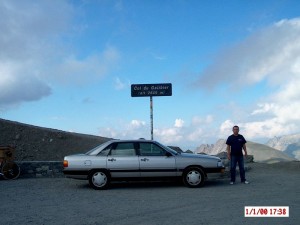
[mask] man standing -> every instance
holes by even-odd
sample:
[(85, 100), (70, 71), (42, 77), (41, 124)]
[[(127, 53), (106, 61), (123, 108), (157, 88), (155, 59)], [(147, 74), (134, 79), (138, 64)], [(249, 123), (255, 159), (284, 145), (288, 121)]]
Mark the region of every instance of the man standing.
[(246, 141), (243, 136), (239, 134), (239, 127), (235, 125), (233, 128), (233, 134), (229, 136), (226, 142), (227, 146), (227, 156), (230, 161), (230, 165), (231, 179), (230, 184), (234, 184), (236, 176), (236, 166), (238, 162), (239, 167), (241, 182), (245, 184), (249, 184), (245, 177), (244, 161), (242, 149), (245, 153), (245, 158), (247, 155)]

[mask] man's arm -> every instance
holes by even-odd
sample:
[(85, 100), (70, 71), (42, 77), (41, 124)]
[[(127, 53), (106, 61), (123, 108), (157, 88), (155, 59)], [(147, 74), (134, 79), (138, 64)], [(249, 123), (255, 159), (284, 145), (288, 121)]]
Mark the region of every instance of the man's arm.
[(245, 153), (245, 158), (247, 155), (247, 148), (245, 143), (243, 146), (243, 149)]
[(230, 145), (227, 145), (227, 157), (229, 161), (231, 159), (230, 154), (231, 152)]

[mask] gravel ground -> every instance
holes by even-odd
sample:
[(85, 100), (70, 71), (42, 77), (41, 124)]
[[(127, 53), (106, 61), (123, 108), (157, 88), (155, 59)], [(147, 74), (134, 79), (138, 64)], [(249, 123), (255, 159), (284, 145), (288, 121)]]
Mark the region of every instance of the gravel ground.
[[(92, 224), (169, 224), (178, 224), (182, 225), (193, 224), (213, 225), (224, 224), (273, 224), (279, 224), (296, 225), (300, 224), (300, 162), (295, 162), (271, 164), (255, 163), (251, 164), (251, 169), (246, 175), (251, 184), (247, 185), (239, 183), (229, 185), (229, 179), (214, 179), (210, 177), (203, 188), (192, 189), (185, 187), (179, 183), (152, 182), (148, 183), (115, 183), (109, 190), (101, 191), (96, 191), (90, 188), (87, 181), (75, 180), (63, 178), (20, 179), (12, 181), (0, 180), (1, 203), (0, 208), (0, 224)], [(244, 206), (289, 206), (290, 212), (289, 218), (244, 218)]]

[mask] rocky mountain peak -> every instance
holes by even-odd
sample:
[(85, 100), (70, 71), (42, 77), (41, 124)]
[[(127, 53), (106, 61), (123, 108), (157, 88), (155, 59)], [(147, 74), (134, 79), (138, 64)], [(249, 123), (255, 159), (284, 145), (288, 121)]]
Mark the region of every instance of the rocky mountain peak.
[(292, 144), (299, 143), (300, 141), (300, 134), (294, 134), (292, 135), (287, 135), (279, 137), (275, 137), (269, 140), (266, 144), (266, 145), (281, 151), (285, 151), (288, 147), (288, 146)]
[(226, 146), (225, 142), (227, 142), (223, 139), (219, 139), (215, 144), (207, 145), (209, 144), (203, 144), (195, 150), (195, 153), (203, 153), (213, 155), (217, 155), (218, 153), (226, 151)]

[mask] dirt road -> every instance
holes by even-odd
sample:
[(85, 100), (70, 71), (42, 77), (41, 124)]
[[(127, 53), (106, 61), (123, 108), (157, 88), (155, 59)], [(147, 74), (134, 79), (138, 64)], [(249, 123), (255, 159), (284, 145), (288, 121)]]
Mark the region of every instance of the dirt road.
[[(1, 203), (0, 208), (0, 224), (105, 224), (178, 224), (182, 225), (193, 224), (217, 225), (222, 224), (252, 224), (286, 224), (293, 225), (300, 224), (300, 162), (274, 164), (270, 165), (257, 163), (251, 164), (251, 169), (246, 175), (251, 184), (247, 185), (239, 183), (233, 185), (229, 185), (228, 179), (210, 179), (203, 188), (192, 189), (185, 187), (179, 183), (138, 183), (114, 184), (109, 190), (101, 191), (95, 191), (88, 186), (88, 182), (63, 178), (20, 179), (13, 181), (0, 180)], [(289, 206), (290, 212), (289, 218), (244, 218), (244, 206)]]

